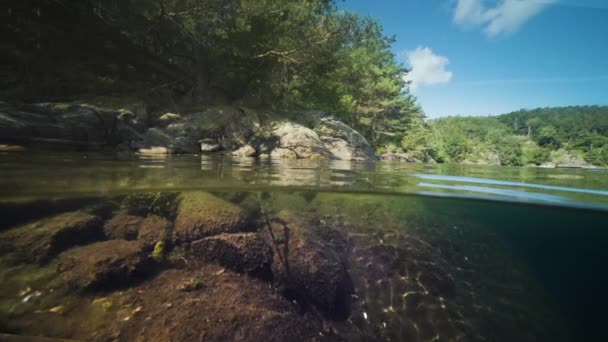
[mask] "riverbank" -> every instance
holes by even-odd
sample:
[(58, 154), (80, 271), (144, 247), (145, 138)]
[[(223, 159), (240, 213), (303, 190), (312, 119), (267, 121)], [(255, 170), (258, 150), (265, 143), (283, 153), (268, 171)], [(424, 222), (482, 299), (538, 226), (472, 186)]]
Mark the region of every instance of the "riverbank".
[[(215, 106), (189, 113), (177, 113), (147, 110), (145, 104), (136, 101), (124, 106), (117, 104), (109, 107), (83, 102), (12, 105), (7, 103), (0, 103), (0, 151), (16, 151), (32, 148), (133, 153), (153, 155), (178, 154), (220, 154), (243, 158), (300, 159), (318, 159), (364, 161), (387, 160), (387, 161), (437, 163), (431, 156), (421, 157), (419, 153), (399, 152), (387, 152), (377, 155), (369, 142), (358, 132), (333, 115), (316, 111), (286, 111), (253, 109), (237, 106)], [(576, 155), (565, 151), (548, 162), (540, 165), (531, 164), (527, 166), (579, 168), (596, 168)], [(464, 160), (460, 164), (491, 165), (502, 165), (498, 153), (486, 152), (470, 160)]]

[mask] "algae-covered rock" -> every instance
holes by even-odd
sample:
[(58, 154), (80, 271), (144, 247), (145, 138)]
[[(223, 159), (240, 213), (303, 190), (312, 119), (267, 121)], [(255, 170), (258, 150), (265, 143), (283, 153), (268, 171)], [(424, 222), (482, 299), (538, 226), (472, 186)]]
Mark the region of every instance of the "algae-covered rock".
[(104, 232), (107, 237), (111, 239), (115, 239), (134, 240), (137, 238), (140, 225), (143, 219), (143, 218), (138, 216), (130, 215), (125, 211), (120, 211), (110, 219), (104, 223)]
[(137, 237), (138, 242), (146, 249), (150, 249), (159, 242), (168, 243), (171, 238), (170, 234), (171, 222), (164, 218), (156, 215), (150, 215), (140, 222)]
[(19, 259), (23, 259), (35, 262), (44, 262), (48, 260), (61, 252), (74, 246), (80, 245), (103, 239), (103, 232), (101, 220), (98, 217), (83, 211), (75, 211), (57, 215), (43, 219), (6, 231), (0, 235), (0, 251), (7, 252), (13, 252)]
[(70, 287), (88, 290), (103, 290), (121, 287), (137, 281), (150, 274), (154, 264), (150, 256), (142, 250), (141, 246), (137, 241), (115, 240), (108, 240), (72, 249), (59, 255), (60, 261), (58, 269), (62, 277)]
[(171, 222), (164, 218), (157, 215), (150, 215), (144, 218), (129, 214), (124, 210), (118, 212), (104, 224), (104, 231), (106, 236), (111, 239), (134, 240), (138, 240), (143, 247), (150, 250), (158, 241), (168, 242), (170, 239)]
[(350, 296), (353, 290), (350, 278), (345, 267), (344, 256), (347, 247), (346, 238), (339, 232), (328, 227), (320, 227), (318, 222), (311, 221), (293, 214), (282, 214), (272, 224), (275, 241), (269, 234), (265, 235), (274, 248), (274, 256), (272, 266), (272, 274), (279, 285), (287, 293), (294, 297), (311, 303), (329, 317), (338, 317), (342, 318), (348, 315)]
[(224, 233), (233, 233), (238, 232), (244, 229), (246, 225), (246, 219), (244, 213), (240, 207), (236, 205), (205, 192), (183, 192), (180, 197), (180, 202), (174, 227), (174, 231), (177, 239), (181, 242), (189, 242), (213, 235)]
[(129, 214), (132, 215), (145, 216), (149, 214), (153, 214), (170, 219), (174, 219), (177, 206), (177, 198), (180, 193), (168, 192), (163, 192), (149, 193), (136, 193), (126, 196), (121, 203), (121, 208)]
[(233, 270), (238, 272), (257, 273), (268, 270), (272, 261), (272, 251), (270, 247), (260, 235), (256, 233), (235, 233), (233, 234), (222, 234), (194, 241), (191, 246), (193, 253), (197, 256), (209, 261), (214, 261)]

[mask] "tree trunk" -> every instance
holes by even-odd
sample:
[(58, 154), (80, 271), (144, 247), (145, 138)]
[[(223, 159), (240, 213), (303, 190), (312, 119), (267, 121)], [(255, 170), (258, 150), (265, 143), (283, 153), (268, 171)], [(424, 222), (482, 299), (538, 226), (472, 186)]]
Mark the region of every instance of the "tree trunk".
[(209, 69), (209, 50), (199, 42), (194, 42), (195, 61), (194, 70), (194, 78), (193, 99), (196, 104), (208, 104), (210, 100)]

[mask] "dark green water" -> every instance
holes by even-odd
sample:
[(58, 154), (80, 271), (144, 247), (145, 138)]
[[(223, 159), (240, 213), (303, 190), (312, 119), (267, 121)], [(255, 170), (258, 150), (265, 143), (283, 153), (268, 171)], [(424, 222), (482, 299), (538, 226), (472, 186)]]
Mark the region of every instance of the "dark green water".
[[(73, 154), (54, 155), (16, 153), (0, 156), (0, 212), (3, 219), (0, 225), (0, 333), (86, 340), (186, 340), (203, 334), (207, 339), (284, 340), (280, 327), (298, 321), (300, 338), (311, 340), (498, 341), (608, 341), (605, 286), (608, 278), (604, 270), (608, 255), (608, 172), (604, 170), (563, 170), (445, 165), (327, 162), (283, 162), (209, 159), (194, 156), (146, 159)], [(201, 213), (206, 225), (225, 229), (237, 211), (245, 218), (241, 230), (265, 236), (267, 228), (264, 212), (271, 219), (275, 234), (281, 223), (297, 243), (300, 231), (309, 234), (310, 248), (336, 252), (349, 280), (336, 291), (347, 295), (330, 309), (324, 308), (309, 293), (279, 286), (274, 263), (270, 279), (218, 268), (216, 260), (198, 263), (190, 244), (197, 244), (178, 235), (189, 210)], [(145, 224), (128, 224), (115, 218), (122, 212), (137, 222), (155, 216), (166, 222), (166, 256), (148, 273), (91, 280), (103, 285), (89, 288), (81, 284), (88, 274), (66, 266), (70, 256), (93, 261), (100, 252), (89, 247), (101, 244), (118, 256), (122, 250), (106, 242), (122, 238), (143, 243)], [(50, 250), (40, 244), (56, 226), (69, 225), (74, 212), (87, 214), (87, 229), (68, 236)], [(179, 278), (200, 280), (202, 290), (187, 292), (175, 290), (184, 287)], [(110, 222), (122, 222), (119, 231), (138, 226), (117, 238)], [(270, 312), (279, 312), (285, 319), (266, 325)], [(281, 243), (289, 245), (289, 235), (280, 237), (275, 256)], [(142, 250), (152, 256), (156, 240)], [(291, 259), (294, 269), (301, 260)]]

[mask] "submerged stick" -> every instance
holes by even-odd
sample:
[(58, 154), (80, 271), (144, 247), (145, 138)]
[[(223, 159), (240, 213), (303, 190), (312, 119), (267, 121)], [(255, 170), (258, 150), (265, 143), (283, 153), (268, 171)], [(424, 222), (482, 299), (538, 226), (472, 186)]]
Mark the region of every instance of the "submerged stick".
[(283, 224), (284, 230), (284, 234), (286, 238), (285, 246), (284, 247), (283, 254), (282, 256), (278, 244), (278, 240), (274, 234), (272, 226), (269, 218), (264, 208), (260, 206), (261, 210), (266, 222), (266, 224), (275, 248), (281, 262), (285, 268), (287, 274), (289, 275), (289, 265), (287, 259), (288, 251), (288, 247), (289, 231), (287, 225)]

